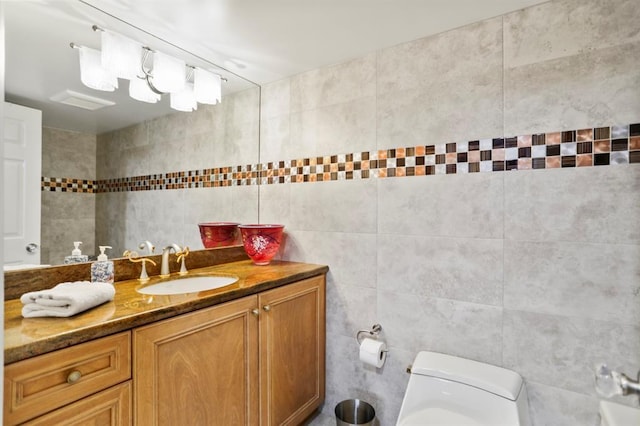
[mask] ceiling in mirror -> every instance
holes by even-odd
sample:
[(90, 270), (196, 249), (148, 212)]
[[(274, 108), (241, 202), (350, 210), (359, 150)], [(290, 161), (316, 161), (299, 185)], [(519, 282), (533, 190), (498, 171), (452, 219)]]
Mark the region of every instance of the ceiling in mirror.
[[(94, 90), (83, 85), (80, 78), (79, 51), (70, 47), (70, 43), (100, 50), (101, 34), (91, 29), (93, 25), (114, 31), (131, 38), (145, 46), (183, 60), (190, 65), (215, 72), (227, 80), (222, 86), (222, 96), (257, 85), (226, 70), (172, 42), (155, 36), (80, 1), (29, 1), (25, 2), (4, 2), (6, 37), (6, 65), (5, 94), (6, 100), (43, 111), (43, 126), (61, 128), (95, 134), (122, 128), (146, 120), (176, 112), (170, 108), (169, 96), (165, 94), (157, 104), (145, 103), (129, 98), (128, 80), (119, 79), (119, 89), (112, 92)], [(63, 103), (69, 94), (73, 95), (71, 101), (76, 104), (92, 101), (105, 103), (106, 107), (96, 110), (89, 110)]]

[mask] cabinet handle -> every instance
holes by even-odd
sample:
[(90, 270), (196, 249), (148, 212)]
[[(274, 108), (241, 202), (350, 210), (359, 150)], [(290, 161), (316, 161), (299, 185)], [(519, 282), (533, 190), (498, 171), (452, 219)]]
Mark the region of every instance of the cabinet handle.
[(81, 379), (82, 375), (81, 371), (75, 370), (69, 374), (67, 378), (67, 382), (70, 384), (73, 384), (77, 382)]
[(258, 309), (253, 309), (251, 312), (254, 316), (258, 316), (259, 315), (259, 311)]
[(268, 312), (269, 310), (270, 312), (271, 306), (269, 305), (264, 305), (263, 308), (263, 310)]

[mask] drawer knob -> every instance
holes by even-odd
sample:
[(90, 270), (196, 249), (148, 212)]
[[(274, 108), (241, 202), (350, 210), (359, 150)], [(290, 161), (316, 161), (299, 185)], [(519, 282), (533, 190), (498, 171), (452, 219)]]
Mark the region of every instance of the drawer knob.
[(254, 316), (258, 316), (259, 315), (259, 311), (258, 309), (253, 309), (251, 312)]
[(67, 382), (70, 384), (73, 384), (77, 382), (81, 379), (82, 375), (81, 371), (75, 370), (69, 374), (67, 378)]
[(263, 310), (268, 312), (269, 311), (271, 310), (271, 306), (269, 305), (264, 305), (263, 308)]

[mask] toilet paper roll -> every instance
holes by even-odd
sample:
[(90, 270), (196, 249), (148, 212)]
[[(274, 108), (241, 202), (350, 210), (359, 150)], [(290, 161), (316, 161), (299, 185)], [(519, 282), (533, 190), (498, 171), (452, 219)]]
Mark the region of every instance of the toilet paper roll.
[(377, 368), (381, 368), (386, 360), (386, 343), (384, 342), (368, 338), (365, 338), (360, 345), (360, 350), (359, 355), (360, 361), (366, 364), (371, 365)]

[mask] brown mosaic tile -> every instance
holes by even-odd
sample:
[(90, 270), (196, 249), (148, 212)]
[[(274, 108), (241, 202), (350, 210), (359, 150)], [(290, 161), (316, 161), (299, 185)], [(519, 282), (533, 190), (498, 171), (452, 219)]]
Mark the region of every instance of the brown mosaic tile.
[(527, 170), (532, 169), (532, 159), (530, 158), (519, 158), (517, 161), (517, 169), (520, 170)]
[(561, 159), (561, 167), (565, 168), (568, 167), (575, 167), (576, 165), (576, 156), (572, 155), (570, 156), (562, 156)]
[(552, 133), (546, 133), (545, 136), (545, 144), (548, 145), (553, 145), (560, 144), (562, 140), (562, 137), (560, 132), (556, 132)]
[(435, 153), (435, 146), (433, 145), (429, 145), (425, 147), (425, 155), (434, 155)]
[(640, 150), (640, 136), (634, 136), (629, 139), (629, 150), (632, 151)]
[(545, 160), (545, 168), (560, 168), (561, 164), (560, 161), (560, 157), (556, 156), (552, 157), (547, 157)]
[(525, 135), (521, 136), (517, 136), (517, 146), (520, 147), (530, 147), (532, 144), (532, 135)]
[(470, 152), (475, 151), (479, 151), (480, 147), (480, 145), (479, 140), (475, 140), (473, 141), (469, 141), (468, 146), (468, 151)]
[(457, 168), (456, 164), (447, 164), (446, 167), (446, 174), (455, 174), (457, 170)]
[(640, 163), (640, 151), (634, 151), (629, 153), (629, 163)]
[(589, 167), (593, 165), (593, 155), (591, 154), (583, 154), (577, 156), (577, 166), (580, 167)]

